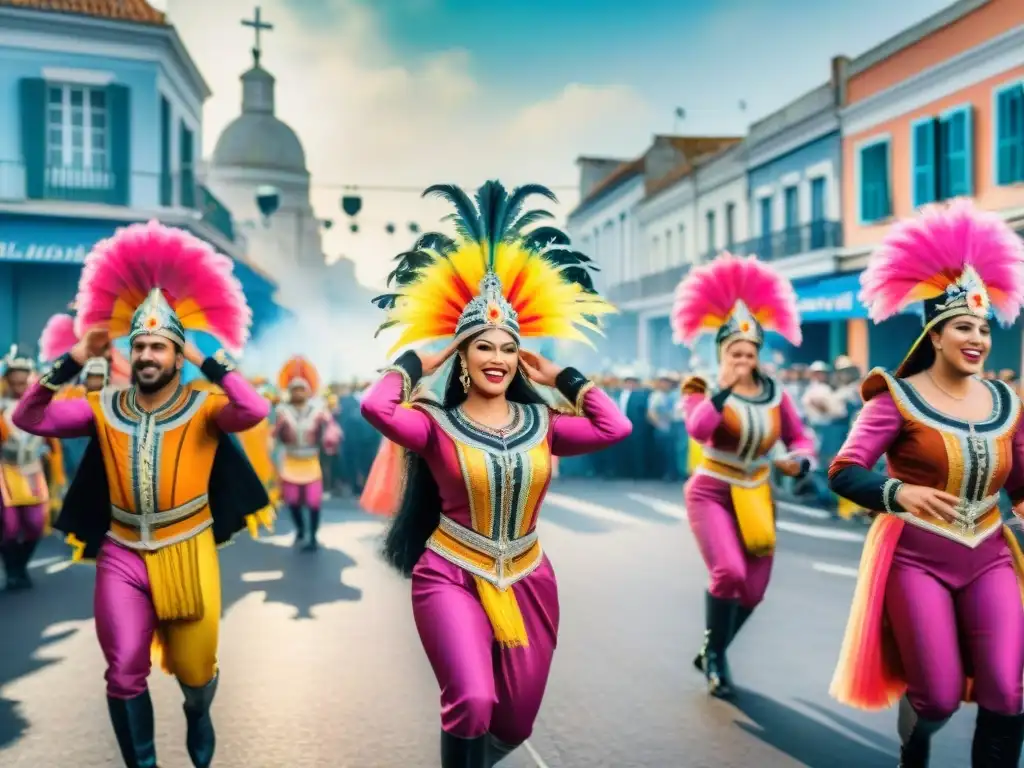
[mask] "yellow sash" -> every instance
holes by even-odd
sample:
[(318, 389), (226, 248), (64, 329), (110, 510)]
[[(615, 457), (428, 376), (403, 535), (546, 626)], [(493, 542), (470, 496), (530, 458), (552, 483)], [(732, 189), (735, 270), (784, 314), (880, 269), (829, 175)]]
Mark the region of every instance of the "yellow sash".
[(753, 488), (748, 488), (733, 484), (730, 488), (733, 505), (740, 534), (747, 552), (755, 556), (764, 556), (773, 554), (776, 542), (774, 508), (770, 484), (766, 481)]
[(0, 490), (2, 494), (3, 501), (6, 506), (29, 506), (49, 502), (49, 495), (44, 476), (41, 471), (25, 473), (19, 468), (13, 465), (3, 464), (0, 468)]

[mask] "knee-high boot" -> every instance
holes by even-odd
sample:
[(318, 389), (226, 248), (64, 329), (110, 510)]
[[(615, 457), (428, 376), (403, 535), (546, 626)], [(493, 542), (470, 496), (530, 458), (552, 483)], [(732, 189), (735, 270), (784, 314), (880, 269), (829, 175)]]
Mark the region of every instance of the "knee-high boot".
[(460, 738), (442, 730), (441, 737), (441, 768), (490, 768), (488, 753), (489, 743), (489, 738), (487, 734), (473, 738)]
[(11, 590), (18, 588), (18, 576), (16, 570), (16, 554), (15, 550), (18, 545), (13, 541), (4, 541), (0, 543), (0, 560), (3, 564), (5, 580), (5, 588)]
[(1024, 738), (1024, 715), (1000, 715), (984, 708), (979, 707), (972, 747), (972, 768), (1017, 768), (1020, 760)]
[[(753, 613), (755, 609), (736, 604), (731, 632), (725, 645), (726, 651), (741, 629)], [(704, 668), (704, 658), (706, 643), (699, 651), (692, 662), (697, 671), (703, 672)]]
[(908, 699), (905, 697), (900, 701), (898, 715), (898, 730), (901, 741), (900, 761), (899, 768), (925, 768), (929, 765), (931, 737), (948, 722), (948, 718), (933, 720), (921, 718), (913, 708)]
[(127, 768), (157, 768), (154, 732), (154, 714), (149, 692), (146, 690), (131, 699), (108, 698), (108, 710), (121, 754)]
[(292, 518), (296, 533), (296, 537), (294, 543), (295, 547), (301, 545), (305, 539), (305, 528), (301, 506), (293, 505), (288, 507)]
[(507, 744), (497, 739), (493, 735), (489, 735), (488, 768), (493, 768), (498, 765), (501, 761), (519, 747), (519, 744)]
[(307, 551), (315, 551), (318, 547), (317, 533), (319, 528), (321, 514), (319, 509), (311, 509), (309, 511), (309, 539), (304, 548)]
[(187, 730), (186, 742), (187, 750), (195, 768), (208, 768), (212, 762), (215, 750), (216, 740), (210, 709), (215, 696), (219, 679), (218, 672), (210, 682), (201, 687), (195, 688), (179, 683), (185, 698), (183, 708), (186, 716)]
[(27, 588), (32, 586), (32, 582), (28, 572), (28, 566), (38, 544), (38, 540), (27, 540), (22, 542), (18, 545), (17, 571), (23, 588)]
[(720, 698), (732, 697), (734, 690), (726, 656), (726, 649), (733, 632), (735, 614), (738, 603), (734, 600), (722, 599), (706, 593), (706, 628), (704, 644), (701, 652), (702, 670), (706, 678), (709, 693)]

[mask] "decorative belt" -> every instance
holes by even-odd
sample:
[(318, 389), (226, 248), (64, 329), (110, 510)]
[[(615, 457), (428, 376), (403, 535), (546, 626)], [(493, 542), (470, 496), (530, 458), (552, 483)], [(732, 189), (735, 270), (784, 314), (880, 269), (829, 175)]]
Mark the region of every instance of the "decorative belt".
[(499, 589), (504, 589), (526, 576), (540, 564), (543, 553), (535, 530), (519, 538), (510, 540), (494, 540), (457, 523), (443, 514), (438, 527), (427, 542), (427, 548), (463, 569), (492, 583)]
[(318, 457), (320, 450), (318, 446), (302, 447), (294, 447), (294, 448), (286, 446), (284, 450), (284, 454), (287, 458), (300, 459), (306, 459)]
[(730, 484), (748, 488), (758, 487), (769, 479), (771, 467), (767, 460), (761, 459), (750, 462), (742, 462), (739, 458), (723, 452), (705, 449), (695, 473), (710, 476)]
[(209, 506), (208, 494), (202, 494), (183, 504), (168, 510), (152, 513), (136, 514), (111, 504), (111, 518), (118, 524), (138, 531), (138, 540), (127, 539), (111, 531), (108, 535), (129, 548), (150, 550), (158, 549), (188, 538), (212, 523), (212, 516), (190, 530), (165, 538), (158, 537), (158, 531), (186, 520)]
[(994, 532), (1000, 530), (1001, 516), (998, 510), (999, 494), (994, 494), (977, 501), (961, 499), (955, 508), (956, 520), (951, 523), (923, 519), (907, 512), (901, 512), (896, 515), (909, 523), (933, 532), (973, 549), (980, 545)]

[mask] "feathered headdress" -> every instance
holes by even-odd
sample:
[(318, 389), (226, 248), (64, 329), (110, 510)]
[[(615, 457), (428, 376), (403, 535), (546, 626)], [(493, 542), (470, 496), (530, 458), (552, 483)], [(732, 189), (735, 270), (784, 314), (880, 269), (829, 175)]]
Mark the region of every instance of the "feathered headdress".
[(775, 332), (794, 345), (800, 345), (802, 338), (796, 294), (790, 282), (755, 257), (741, 258), (725, 252), (709, 263), (692, 269), (677, 287), (671, 317), (671, 322), (675, 339), (683, 344), (691, 344), (703, 333), (714, 333), (719, 351), (732, 342), (739, 340), (749, 341), (760, 347), (763, 343), (765, 330)]
[(319, 391), (320, 383), (318, 372), (314, 365), (302, 356), (294, 356), (287, 361), (278, 373), (278, 388), (283, 392), (288, 390), (297, 385), (305, 385), (312, 395)]
[(589, 271), (597, 269), (587, 256), (571, 249), (568, 235), (555, 227), (543, 226), (527, 231), (533, 224), (554, 217), (548, 211), (537, 209), (521, 213), (525, 200), (537, 194), (557, 203), (554, 193), (540, 185), (527, 185), (508, 192), (498, 181), (489, 181), (476, 192), (476, 205), (463, 190), (453, 185), (432, 185), (423, 195), (440, 195), (456, 208), (448, 218), (454, 221), (458, 240), (436, 232), (422, 235), (410, 251), (397, 255), (398, 264), (387, 280), (396, 292), (375, 297), (372, 302), (389, 313), (377, 333), (395, 325), (404, 329), (391, 351), (413, 343), (453, 337), (456, 343), (490, 327), (507, 331), (518, 341), (524, 337), (560, 337), (590, 342), (579, 328), (600, 332), (598, 317), (616, 310), (595, 292)]
[(2, 371), (4, 375), (13, 371), (25, 371), (30, 373), (34, 372), (36, 368), (35, 361), (30, 357), (22, 353), (18, 345), (12, 345), (8, 353), (2, 360)]
[[(40, 360), (51, 363), (70, 351), (79, 340), (75, 330), (75, 319), (69, 314), (60, 313), (52, 316), (45, 325), (39, 340)], [(130, 364), (119, 351), (111, 347), (110, 352), (110, 362), (103, 358), (96, 358), (89, 361), (83, 368), (82, 376), (97, 375), (109, 376), (111, 380), (120, 384), (130, 380)]]
[(232, 273), (233, 264), (230, 258), (216, 252), (211, 246), (187, 232), (152, 221), (147, 224), (136, 224), (120, 229), (110, 238), (99, 242), (86, 258), (75, 303), (78, 311), (75, 321), (76, 334), (81, 335), (89, 327), (104, 324), (113, 338), (127, 336), (131, 339), (142, 334), (161, 335), (183, 345), (186, 330), (207, 332), (218, 339), (231, 354), (240, 354), (248, 336), (251, 314), (239, 283)]

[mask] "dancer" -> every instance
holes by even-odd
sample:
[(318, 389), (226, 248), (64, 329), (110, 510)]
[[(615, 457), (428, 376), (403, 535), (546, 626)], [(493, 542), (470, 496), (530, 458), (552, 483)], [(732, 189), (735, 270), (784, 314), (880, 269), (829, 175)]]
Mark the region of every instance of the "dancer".
[[(108, 385), (123, 387), (129, 386), (131, 376), (130, 364), (119, 351), (110, 345), (103, 356), (87, 361), (83, 368), (79, 384), (84, 385), (84, 392), (73, 383), (66, 386), (67, 396), (83, 396), (85, 391), (97, 391)], [(79, 339), (75, 329), (75, 320), (70, 314), (61, 313), (52, 316), (45, 325), (39, 340), (40, 359), (48, 363), (52, 363), (68, 353)]]
[(12, 420), (12, 413), (28, 388), (35, 371), (35, 363), (15, 346), (2, 361), (4, 396), (0, 409), (0, 559), (4, 564), (6, 590), (30, 589), (32, 583), (28, 573), (28, 565), (40, 539), (48, 533), (49, 522), (50, 486), (46, 473), (48, 468), (55, 490), (63, 485), (64, 477), (61, 454), (56, 441), (42, 438), (22, 431)]
[[(420, 637), (441, 689), (441, 760), (443, 768), (486, 768), (502, 758), (529, 737), (542, 699), (556, 642), (559, 611), (554, 573), (538, 542), (536, 523), (549, 480), (552, 454), (573, 455), (594, 451), (626, 438), (631, 428), (612, 402), (573, 368), (561, 368), (520, 347), (521, 338), (535, 336), (586, 339), (577, 327), (596, 328), (597, 316), (615, 310), (593, 292), (585, 256), (570, 250), (567, 236), (551, 226), (524, 233), (524, 228), (545, 214), (535, 211), (519, 215), (525, 200), (538, 193), (555, 200), (549, 189), (533, 184), (508, 193), (493, 180), (476, 193), (478, 211), (464, 191), (452, 185), (431, 186), (425, 194), (438, 194), (456, 206), (458, 242), (436, 232), (422, 236), (391, 276), (399, 291), (374, 300), (389, 313), (383, 327), (405, 326), (395, 348), (438, 338), (451, 340), (442, 353), (405, 352), (365, 395), (360, 411), (381, 433), (407, 451), (406, 481), (400, 509), (385, 540), (385, 558), (412, 581), (413, 611)], [(531, 383), (558, 388), (581, 415), (564, 415), (548, 409)], [(433, 396), (424, 381), (422, 393), (404, 408), (421, 376), (433, 374), (440, 390)]]
[[(319, 546), (317, 536), (320, 521), (323, 492), (323, 480), (320, 451), (333, 456), (337, 451), (342, 435), (330, 412), (320, 403), (310, 400), (319, 388), (319, 376), (313, 364), (299, 355), (288, 360), (279, 372), (278, 383), (281, 391), (287, 393), (286, 401), (276, 407), (273, 435), (282, 447), (282, 456), (279, 472), (282, 499), (290, 511), (296, 530), (295, 546), (300, 546), (307, 551), (315, 551)], [(309, 510), (309, 526), (304, 525), (303, 506)]]
[[(218, 685), (217, 652), (221, 602), (217, 546), (245, 526), (244, 518), (269, 502), (261, 482), (225, 433), (247, 430), (268, 416), (269, 406), (220, 354), (205, 359), (185, 335), (187, 329), (209, 332), (237, 354), (247, 335), (250, 315), (228, 259), (186, 232), (152, 223), (129, 226), (96, 246), (86, 259), (77, 300), (80, 340), (24, 397), (12, 416), (15, 424), (26, 432), (57, 437), (92, 436), (56, 527), (76, 546), (75, 559), (97, 558), (95, 609), (97, 634), (105, 657), (109, 713), (125, 764), (131, 768), (156, 766), (153, 713), (147, 686), (152, 644), (166, 672), (175, 675), (184, 694), (188, 752), (195, 767), (210, 766), (216, 743), (210, 709)], [(87, 360), (103, 355), (112, 337), (128, 336), (134, 385), (123, 391), (107, 389), (82, 399), (55, 401), (52, 394), (77, 376)], [(184, 361), (193, 362), (222, 393), (180, 382)]]
[[(1005, 485), (1020, 515), (1024, 491), (1024, 436), (1019, 398), (1005, 382), (978, 379), (991, 349), (990, 316), (1011, 325), (1024, 305), (1024, 244), (997, 214), (978, 212), (968, 200), (957, 200), (947, 205), (925, 207), (917, 218), (894, 225), (861, 277), (862, 298), (877, 323), (918, 302), (924, 302), (924, 330), (894, 373), (873, 369), (861, 387), (865, 405), (829, 471), (833, 492), (878, 513), (865, 544), (849, 623), (831, 690), (839, 701), (861, 709), (883, 709), (898, 701), (902, 767), (916, 768), (928, 765), (930, 738), (958, 708), (961, 700), (975, 700), (979, 708), (972, 749), (974, 768), (1016, 768), (1024, 735), (1024, 604), (1024, 558), (1012, 533), (1002, 523), (997, 499)], [(888, 459), (888, 474), (873, 471), (883, 453)]]
[[(272, 455), (274, 444), (271, 422), (269, 417), (255, 426), (236, 435), (243, 452), (267, 491), (269, 502), (268, 506), (247, 518), (247, 525), (252, 538), (258, 538), (258, 530), (261, 525), (272, 532), (276, 515), (275, 511), (280, 500), (280, 491), (277, 472)], [(250, 379), (250, 383), (257, 392), (268, 401), (268, 408), (275, 404), (267, 388), (266, 380), (261, 377)]]
[[(683, 408), (688, 436), (700, 445), (699, 461), (683, 492), (690, 525), (709, 573), (710, 582), (705, 598), (706, 628), (703, 646), (693, 664), (706, 675), (708, 692), (717, 697), (732, 697), (734, 689), (725, 651), (764, 597), (769, 582), (775, 547), (775, 514), (769, 479), (773, 465), (786, 476), (798, 478), (808, 473), (814, 453), (814, 439), (801, 422), (794, 404), (778, 382), (759, 370), (759, 355), (766, 331), (774, 331), (796, 346), (802, 339), (794, 289), (790, 283), (756, 258), (737, 258), (725, 252), (709, 264), (692, 270), (678, 287), (671, 320), (677, 340), (689, 344), (705, 333), (714, 333), (719, 367), (717, 382), (693, 375), (683, 382)], [(789, 452), (773, 462), (766, 457), (780, 439)]]

